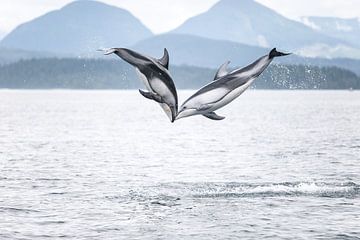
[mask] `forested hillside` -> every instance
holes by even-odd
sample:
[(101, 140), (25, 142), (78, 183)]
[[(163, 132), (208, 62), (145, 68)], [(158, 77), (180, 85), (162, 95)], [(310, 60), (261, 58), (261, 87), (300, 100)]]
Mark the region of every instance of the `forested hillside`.
[[(11, 64), (5, 65), (0, 67), (0, 88), (46, 89), (51, 88), (84, 89), (127, 89), (144, 88), (138, 79), (133, 68), (121, 60), (81, 59), (63, 59), (49, 58), (47, 59), (40, 59), (24, 60)], [(350, 71), (335, 67), (316, 67), (300, 65), (282, 65), (272, 64), (261, 76), (255, 83), (253, 87), (264, 89), (360, 89), (360, 78), (355, 74)], [(171, 66), (170, 71), (177, 87), (183, 89), (198, 88), (212, 81), (215, 73), (217, 69), (212, 69), (188, 66)]]

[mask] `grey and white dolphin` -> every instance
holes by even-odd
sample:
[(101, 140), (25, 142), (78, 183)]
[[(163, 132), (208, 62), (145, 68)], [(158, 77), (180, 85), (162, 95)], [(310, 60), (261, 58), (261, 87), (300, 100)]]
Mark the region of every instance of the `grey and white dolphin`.
[(218, 116), (214, 111), (228, 104), (243, 93), (251, 84), (268, 66), (275, 57), (290, 55), (287, 53), (278, 52), (275, 48), (270, 51), (270, 53), (260, 58), (251, 64), (243, 68), (238, 68), (228, 73), (227, 68), (229, 61), (225, 63), (220, 67), (215, 76), (214, 81), (206, 85), (199, 90), (185, 101), (182, 105), (175, 120), (195, 115), (202, 115), (213, 120), (222, 120), (226, 117)]
[(108, 55), (113, 53), (115, 54), (130, 64), (134, 66), (139, 77), (141, 79), (148, 91), (148, 92), (139, 89), (140, 94), (147, 98), (158, 102), (167, 115), (171, 122), (174, 122), (177, 115), (178, 109), (178, 98), (176, 88), (174, 83), (168, 70), (169, 60), (169, 56), (168, 52), (165, 47), (163, 56), (161, 59), (157, 59), (143, 55), (132, 50), (124, 48), (111, 48), (109, 49), (103, 50), (105, 55)]

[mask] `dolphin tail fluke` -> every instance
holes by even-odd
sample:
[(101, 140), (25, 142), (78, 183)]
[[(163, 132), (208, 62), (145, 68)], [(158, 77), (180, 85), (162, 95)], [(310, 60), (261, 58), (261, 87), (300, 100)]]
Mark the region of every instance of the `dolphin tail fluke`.
[(292, 53), (287, 53), (279, 52), (275, 49), (277, 48), (273, 48), (270, 52), (269, 54), (269, 58), (271, 59), (275, 57), (286, 56), (286, 55), (290, 55)]
[(146, 98), (151, 99), (149, 100), (153, 100), (159, 103), (164, 103), (163, 99), (157, 94), (149, 92), (146, 92), (140, 89), (139, 90), (140, 94)]
[(225, 119), (225, 117), (217, 115), (215, 112), (210, 112), (202, 115), (212, 120), (221, 120)]

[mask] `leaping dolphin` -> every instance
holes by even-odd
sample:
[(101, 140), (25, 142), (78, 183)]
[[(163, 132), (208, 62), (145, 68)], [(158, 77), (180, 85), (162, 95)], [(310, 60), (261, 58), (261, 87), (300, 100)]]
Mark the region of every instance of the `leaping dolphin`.
[(139, 89), (140, 94), (147, 98), (158, 102), (167, 115), (171, 122), (174, 122), (177, 115), (178, 107), (178, 100), (176, 88), (174, 83), (168, 70), (169, 60), (169, 56), (168, 52), (165, 47), (163, 56), (161, 59), (157, 59), (143, 55), (129, 49), (123, 48), (112, 48), (103, 50), (105, 55), (108, 55), (113, 53), (115, 54), (130, 64), (134, 66), (139, 77), (143, 82), (148, 91), (148, 92)]
[(234, 70), (230, 72), (227, 71), (227, 67), (230, 62), (229, 61), (225, 63), (220, 67), (215, 76), (214, 81), (203, 87), (190, 97), (183, 103), (177, 116), (176, 120), (194, 115), (202, 115), (213, 120), (222, 120), (226, 117), (218, 116), (214, 111), (226, 105), (242, 94), (261, 73), (266, 69), (273, 59), (274, 57), (285, 56), (291, 54), (279, 52), (275, 48), (270, 51), (270, 53), (260, 58), (251, 64), (243, 68)]

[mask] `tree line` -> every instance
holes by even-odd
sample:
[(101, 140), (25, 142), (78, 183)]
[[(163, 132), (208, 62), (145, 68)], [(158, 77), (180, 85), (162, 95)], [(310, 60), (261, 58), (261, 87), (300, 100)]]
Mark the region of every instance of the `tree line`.
[[(118, 60), (90, 59), (81, 59), (71, 58), (65, 59), (49, 58), (39, 59), (22, 60), (11, 64), (0, 66), (0, 88), (21, 89), (52, 89), (56, 88), (73, 89), (134, 89), (143, 87), (136, 75), (133, 67), (122, 61)], [(321, 67), (302, 65), (286, 65), (272, 64), (255, 82), (253, 87), (260, 89), (360, 89), (360, 79), (357, 75), (350, 71), (336, 67)], [(191, 89), (198, 88), (212, 81), (215, 75), (216, 69), (205, 68), (190, 66), (170, 66), (170, 70), (177, 88), (182, 89)]]

